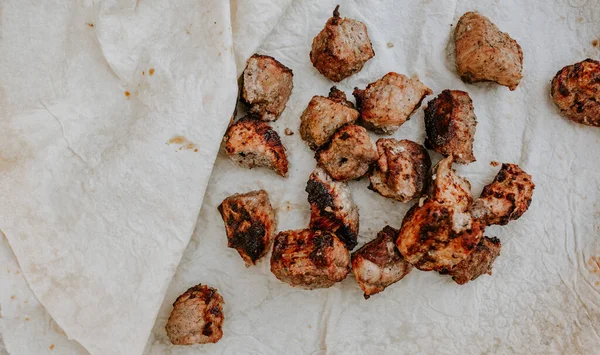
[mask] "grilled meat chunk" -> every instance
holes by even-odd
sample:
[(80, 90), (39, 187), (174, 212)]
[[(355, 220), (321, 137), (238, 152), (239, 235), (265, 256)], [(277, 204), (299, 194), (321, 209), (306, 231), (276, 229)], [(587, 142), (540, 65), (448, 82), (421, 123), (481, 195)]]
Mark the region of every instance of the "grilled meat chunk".
[(301, 117), (300, 133), (303, 140), (306, 141), (310, 148), (315, 150), (328, 142), (333, 134), (341, 127), (347, 124), (354, 123), (357, 119), (360, 113), (355, 109), (353, 104), (347, 101), (345, 93), (339, 90), (334, 85), (331, 89), (328, 97), (318, 96), (313, 97), (304, 111)]
[(357, 207), (352, 198), (350, 190), (345, 182), (334, 181), (322, 168), (317, 167), (310, 176), (307, 185), (306, 190), (311, 208), (310, 228), (318, 230), (323, 230), (333, 232), (346, 246), (350, 251), (356, 246), (359, 229), (359, 212)]
[(593, 126), (600, 127), (600, 62), (589, 58), (584, 61), (569, 65), (561, 69), (555, 76), (552, 81), (551, 88), (551, 95), (554, 102), (564, 116), (577, 123)]
[(523, 58), (523, 53), (519, 44), (506, 33), (501, 32), (487, 17), (475, 12), (467, 12), (458, 21), (455, 31), (456, 70), (464, 82), (471, 83), (486, 81), (491, 81), (507, 87), (511, 90), (515, 90), (522, 78)]
[(518, 165), (512, 164), (502, 164), (502, 166), (492, 183), (484, 187), (483, 191), (479, 199), (476, 200), (471, 207), (471, 212), (475, 218), (480, 219), (484, 224), (489, 225), (497, 224), (501, 225), (505, 225), (512, 220), (516, 220), (526, 212), (531, 202), (533, 193), (535, 186), (530, 175), (523, 171)]
[(286, 177), (288, 170), (288, 163), (286, 155), (286, 150), (282, 143), (278, 134), (265, 122), (255, 119), (246, 116), (230, 126), (225, 135), (225, 148), (229, 157), (243, 167), (251, 169), (255, 167), (264, 167), (273, 170), (281, 176)]
[(393, 134), (405, 122), (409, 119), (410, 115), (420, 106), (422, 101), (427, 95), (431, 95), (432, 91), (420, 81), (416, 79), (411, 79), (401, 74), (390, 72), (378, 80), (368, 85), (365, 90), (355, 88), (353, 94), (356, 99), (357, 105), (360, 111), (360, 120), (362, 125), (378, 133)]
[(255, 54), (248, 59), (243, 75), (242, 94), (242, 100), (249, 105), (249, 112), (263, 120), (268, 121), (274, 121), (281, 115), (292, 92), (293, 86), (293, 71), (270, 56)]
[(395, 247), (395, 240), (399, 231), (387, 225), (384, 229), (377, 234), (377, 238), (368, 243), (352, 254), (352, 270), (357, 281), (364, 293), (365, 300), (372, 295), (382, 292), (385, 288), (400, 280), (412, 270), (412, 265), (405, 260)]
[(453, 279), (456, 283), (461, 285), (473, 280), (484, 274), (492, 275), (492, 264), (500, 253), (501, 245), (500, 240), (496, 238), (483, 237), (473, 252), (464, 260), (456, 265), (454, 268), (447, 272)]
[(432, 170), (431, 180), (428, 185), (428, 191), (427, 195), (433, 199), (441, 203), (454, 206), (461, 212), (466, 211), (472, 202), (471, 186), (468, 180), (458, 175), (452, 167), (453, 158), (450, 156), (439, 161)]
[(299, 230), (283, 231), (276, 236), (271, 260), (271, 271), (278, 279), (295, 287), (300, 287), (305, 289), (326, 288), (344, 279), (350, 271), (350, 255), (344, 244), (331, 232), (308, 229)]
[(254, 265), (261, 258), (265, 255), (271, 246), (272, 238), (276, 228), (276, 221), (275, 214), (269, 200), (267, 192), (262, 190), (239, 194), (235, 194), (227, 198), (218, 206), (218, 210), (222, 216), (225, 226), (228, 242), (228, 247), (236, 249), (244, 261), (247, 266)]
[(472, 199), (470, 189), (470, 183), (465, 179), (457, 175), (452, 168), (452, 156), (440, 161), (434, 169), (428, 192), (429, 198), (412, 207), (404, 217), (399, 236), (396, 242), (399, 250), (406, 260), (421, 270), (449, 270), (468, 256), (476, 246), (483, 235), (485, 225), (478, 219), (473, 218), (469, 210)]
[(428, 173), (431, 167), (431, 161), (426, 149), (420, 145), (409, 140), (403, 140), (399, 141), (391, 138), (381, 138), (376, 142), (379, 158), (375, 168), (370, 176), (370, 188), (385, 197), (392, 198), (402, 202), (407, 202), (415, 198), (420, 197), (424, 189), (426, 182)]
[(396, 242), (398, 249), (405, 259), (419, 269), (425, 271), (450, 269), (463, 260), (474, 250), (483, 235), (485, 226), (478, 220), (473, 218), (470, 213), (458, 210), (455, 206), (441, 203), (429, 198), (422, 206), (416, 205), (409, 210), (403, 220), (399, 236)]
[(364, 128), (356, 125), (346, 125), (337, 131), (333, 136), (329, 146), (324, 147), (315, 154), (317, 161), (332, 178), (339, 181), (346, 181), (360, 178), (367, 173), (370, 167), (378, 158), (376, 147), (367, 132)]
[(368, 34), (365, 24), (357, 20), (340, 17), (338, 4), (333, 13), (333, 17), (329, 18), (324, 28), (313, 40), (310, 58), (313, 65), (321, 74), (333, 81), (338, 82), (360, 71), (365, 63), (375, 55)]
[(467, 164), (476, 160), (473, 151), (473, 145), (477, 121), (472, 102), (467, 92), (455, 90), (445, 90), (433, 100), (429, 101), (428, 106), (425, 110), (425, 125), (427, 136), (425, 146), (445, 156), (452, 155), (456, 163)]
[(219, 341), (223, 335), (222, 326), (224, 318), (222, 307), (224, 303), (223, 299), (216, 289), (200, 284), (189, 289), (177, 298), (173, 305), (173, 309), (167, 322), (166, 329), (167, 334), (171, 342), (176, 345), (185, 345), (215, 343)]

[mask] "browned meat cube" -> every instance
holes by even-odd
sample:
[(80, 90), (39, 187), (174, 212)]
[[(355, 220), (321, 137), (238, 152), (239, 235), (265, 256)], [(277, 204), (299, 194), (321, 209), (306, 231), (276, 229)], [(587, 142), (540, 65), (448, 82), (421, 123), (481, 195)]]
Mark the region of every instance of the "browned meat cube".
[(533, 193), (535, 186), (530, 175), (523, 171), (518, 165), (512, 164), (503, 164), (500, 170), (492, 183), (484, 187), (482, 194), (473, 204), (471, 211), (474, 217), (479, 219), (487, 225), (499, 224), (500, 225), (505, 225), (512, 220), (516, 220), (526, 212), (531, 202)]
[(271, 271), (278, 279), (291, 285), (307, 289), (326, 288), (344, 279), (350, 271), (350, 255), (345, 246), (333, 233), (309, 229), (280, 232), (275, 239), (271, 261)]
[(373, 130), (378, 133), (391, 134), (398, 130), (401, 125), (408, 120), (410, 116), (416, 109), (420, 107), (422, 101), (427, 95), (431, 95), (432, 91), (420, 81), (416, 79), (411, 79), (401, 74), (390, 72), (378, 80), (368, 85), (365, 90), (355, 88), (353, 94), (356, 99), (357, 105), (360, 111), (361, 124), (368, 128)]
[(378, 158), (376, 147), (367, 132), (364, 128), (356, 125), (346, 125), (337, 131), (333, 136), (330, 145), (316, 152), (315, 156), (318, 162), (333, 179), (340, 181), (346, 181), (360, 178), (366, 174), (371, 166)]
[(452, 205), (442, 204), (434, 200), (428, 200), (420, 207), (419, 203), (409, 210), (403, 220), (399, 236), (396, 242), (399, 250), (406, 260), (421, 270), (428, 271), (433, 270), (438, 271), (452, 268), (467, 257), (474, 249), (483, 235), (485, 226), (478, 220), (473, 218), (469, 212), (460, 211)]
[(333, 232), (346, 246), (350, 251), (356, 246), (359, 229), (359, 212), (357, 207), (352, 198), (350, 190), (345, 182), (334, 181), (322, 168), (317, 167), (310, 176), (307, 185), (306, 190), (311, 208), (310, 228), (318, 230), (323, 230)]
[(377, 238), (368, 243), (352, 254), (352, 269), (355, 277), (364, 293), (365, 300), (372, 295), (382, 292), (385, 288), (400, 280), (412, 270), (412, 265), (405, 260), (395, 247), (395, 240), (398, 235), (399, 231), (387, 225), (384, 229), (377, 234)]
[(428, 196), (441, 203), (455, 206), (458, 210), (462, 212), (466, 211), (472, 202), (471, 186), (468, 180), (458, 175), (452, 167), (453, 160), (452, 155), (439, 161), (433, 169), (430, 182), (428, 185)]
[(377, 141), (377, 148), (379, 156), (375, 169), (370, 176), (370, 188), (385, 197), (392, 198), (402, 202), (407, 202), (413, 199), (421, 196), (426, 183), (428, 174), (431, 167), (431, 161), (426, 149), (417, 143), (407, 140), (403, 140), (399, 141), (391, 138), (382, 138)]
[(173, 305), (173, 309), (167, 322), (166, 329), (167, 334), (171, 342), (176, 345), (185, 345), (215, 343), (219, 341), (223, 335), (222, 326), (224, 318), (222, 307), (224, 303), (223, 299), (216, 289), (200, 284), (189, 289), (177, 298)]
[(492, 275), (492, 264), (500, 253), (501, 245), (500, 240), (496, 238), (483, 237), (473, 252), (464, 260), (457, 265), (447, 273), (452, 276), (454, 281), (458, 284), (462, 285), (477, 278), (481, 275), (485, 274)]
[(248, 59), (243, 75), (242, 94), (242, 101), (249, 105), (249, 112), (263, 120), (268, 121), (274, 121), (281, 115), (292, 92), (293, 86), (293, 71), (270, 56), (255, 54)]
[(326, 77), (333, 81), (338, 82), (360, 71), (365, 63), (375, 55), (368, 34), (365, 24), (357, 20), (345, 18), (341, 18), (337, 6), (333, 13), (333, 17), (329, 18), (323, 30), (314, 38), (310, 55), (311, 61), (316, 69)]
[(346, 100), (346, 95), (334, 86), (330, 89), (329, 97), (317, 96), (313, 97), (304, 111), (301, 117), (300, 133), (303, 140), (306, 141), (310, 148), (315, 150), (328, 142), (333, 134), (341, 127), (347, 124), (355, 122), (359, 116), (359, 112), (355, 109), (353, 104)]
[(278, 134), (265, 122), (255, 119), (246, 116), (230, 126), (225, 136), (225, 148), (229, 157), (243, 167), (251, 169), (255, 167), (264, 167), (273, 170), (281, 176), (286, 177), (288, 170), (288, 163), (286, 155), (286, 150), (282, 143)]
[(425, 125), (427, 136), (425, 146), (432, 149), (445, 156), (453, 156), (456, 163), (466, 164), (475, 161), (475, 157), (473, 154), (473, 145), (477, 121), (474, 111), (473, 105), (468, 93), (456, 90), (444, 90), (442, 93), (428, 103), (428, 107), (425, 110)]
[(456, 70), (464, 82), (471, 83), (486, 81), (492, 81), (507, 87), (511, 90), (515, 90), (522, 78), (523, 58), (523, 53), (519, 44), (506, 33), (501, 32), (487, 17), (475, 12), (467, 12), (458, 21), (455, 31)]
[(571, 120), (578, 123), (593, 126), (600, 127), (600, 62), (589, 58), (584, 61), (569, 65), (561, 69), (555, 76), (552, 81), (551, 88), (551, 94), (553, 101), (560, 110), (562, 114)]
[(247, 266), (254, 265), (261, 258), (265, 255), (271, 246), (272, 238), (276, 228), (276, 219), (275, 214), (269, 200), (267, 192), (263, 190), (249, 192), (244, 194), (235, 194), (227, 198), (218, 206), (218, 210), (222, 216), (225, 226), (228, 242), (228, 247), (236, 249), (244, 261)]

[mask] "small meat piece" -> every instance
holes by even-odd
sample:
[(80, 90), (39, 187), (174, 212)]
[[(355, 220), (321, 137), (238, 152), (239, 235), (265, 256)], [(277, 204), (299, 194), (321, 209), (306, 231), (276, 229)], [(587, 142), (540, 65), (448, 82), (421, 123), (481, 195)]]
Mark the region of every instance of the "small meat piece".
[(327, 231), (321, 231), (308, 229), (281, 232), (276, 236), (271, 257), (271, 271), (278, 279), (295, 287), (300, 287), (305, 289), (326, 288), (344, 279), (350, 271), (350, 255), (344, 244), (334, 234)]
[(516, 220), (526, 212), (531, 202), (533, 193), (535, 186), (530, 175), (523, 171), (518, 165), (512, 164), (502, 164), (502, 166), (492, 183), (484, 187), (483, 191), (479, 199), (476, 200), (471, 207), (471, 211), (474, 217), (479, 219), (487, 225), (505, 225), (512, 220)]
[(337, 131), (333, 136), (330, 145), (318, 151), (315, 156), (319, 163), (334, 180), (342, 181), (346, 181), (360, 178), (367, 173), (370, 167), (378, 158), (376, 146), (372, 141), (365, 128), (355, 125), (346, 125)]
[(204, 285), (198, 284), (180, 295), (173, 304), (173, 309), (167, 322), (166, 329), (167, 334), (173, 345), (185, 345), (215, 343), (219, 341), (223, 335), (222, 326), (224, 318), (222, 307), (224, 303), (223, 299), (216, 289)]
[(243, 167), (251, 169), (255, 167), (263, 167), (271, 169), (283, 177), (287, 177), (288, 167), (288, 163), (286, 155), (286, 149), (282, 144), (279, 135), (265, 122), (248, 117), (244, 117), (237, 122), (230, 126), (225, 136), (225, 148), (229, 157)]
[(436, 201), (440, 203), (454, 206), (458, 210), (462, 212), (466, 211), (472, 202), (471, 186), (468, 180), (458, 175), (452, 167), (453, 160), (452, 155), (439, 161), (433, 169), (430, 181), (428, 185), (428, 191), (427, 195)]
[(469, 212), (461, 212), (452, 205), (443, 204), (431, 199), (424, 202), (421, 207), (419, 203), (409, 210), (403, 220), (400, 232), (396, 242), (398, 249), (405, 259), (419, 269), (425, 271), (435, 271), (448, 270), (468, 257), (482, 238), (485, 226), (478, 220), (473, 218)]
[(304, 111), (301, 117), (300, 133), (303, 140), (306, 141), (310, 148), (315, 150), (328, 142), (333, 134), (341, 127), (347, 124), (353, 123), (358, 119), (359, 113), (355, 108), (353, 104), (347, 101), (345, 93), (339, 90), (335, 86), (330, 89), (329, 97), (317, 96), (313, 97)]
[(365, 63), (375, 55), (368, 34), (365, 24), (357, 20), (340, 17), (338, 4), (333, 13), (333, 17), (329, 18), (324, 28), (313, 40), (310, 58), (313, 65), (321, 74), (333, 81), (338, 82), (360, 71)]
[(249, 105), (249, 113), (255, 115), (265, 121), (274, 121), (281, 115), (292, 92), (293, 86), (293, 71), (270, 56), (255, 54), (248, 59), (243, 75), (242, 94), (242, 101)]
[(307, 185), (306, 190), (311, 208), (310, 228), (318, 230), (323, 230), (333, 232), (346, 246), (350, 251), (356, 246), (359, 229), (359, 212), (357, 207), (352, 198), (350, 190), (345, 182), (334, 181), (322, 168), (317, 167), (310, 176)]
[(355, 88), (353, 94), (356, 99), (357, 105), (360, 111), (360, 119), (362, 125), (378, 133), (391, 134), (398, 130), (401, 125), (409, 119), (411, 114), (420, 106), (422, 101), (427, 95), (431, 95), (434, 92), (418, 80), (409, 78), (404, 75), (393, 72), (390, 72), (378, 80), (368, 85), (365, 90)]
[(464, 260), (458, 264), (451, 270), (447, 273), (452, 276), (454, 281), (458, 284), (461, 285), (473, 280), (484, 274), (492, 275), (492, 264), (500, 253), (501, 247), (500, 239), (496, 238), (483, 237), (473, 252)]
[(367, 299), (372, 295), (382, 292), (385, 288), (400, 280), (412, 270), (412, 265), (405, 260), (395, 247), (395, 240), (399, 231), (387, 225), (384, 229), (377, 234), (377, 238), (368, 243), (352, 254), (352, 269), (355, 277), (361, 288), (364, 292), (364, 298)]
[(519, 44), (506, 33), (501, 32), (487, 17), (475, 12), (467, 12), (458, 21), (455, 31), (456, 70), (464, 82), (471, 83), (486, 81), (491, 81), (507, 87), (511, 90), (515, 90), (522, 78), (523, 60), (523, 53)]
[(442, 93), (428, 103), (428, 107), (425, 110), (425, 125), (427, 136), (425, 142), (425, 146), (445, 156), (452, 155), (456, 163), (467, 164), (476, 161), (473, 151), (473, 145), (477, 121), (472, 102), (467, 92), (455, 90), (444, 90)]
[(560, 70), (555, 76), (552, 81), (551, 88), (551, 95), (554, 102), (558, 107), (564, 116), (577, 123), (593, 126), (600, 127), (600, 62), (589, 58), (584, 61), (567, 66)]
[(382, 196), (395, 199), (402, 202), (407, 202), (415, 198), (420, 197), (423, 191), (427, 180), (427, 176), (431, 166), (431, 161), (427, 150), (422, 146), (409, 140), (403, 140), (399, 141), (391, 138), (381, 138), (376, 142), (379, 157), (375, 169), (370, 176), (370, 184), (369, 188), (377, 192)]
[(271, 246), (272, 238), (276, 228), (276, 220), (274, 211), (270, 203), (268, 193), (262, 190), (239, 194), (235, 194), (227, 198), (217, 207), (224, 221), (228, 242), (228, 247), (236, 249), (246, 264), (246, 266), (254, 265), (261, 258), (265, 255)]

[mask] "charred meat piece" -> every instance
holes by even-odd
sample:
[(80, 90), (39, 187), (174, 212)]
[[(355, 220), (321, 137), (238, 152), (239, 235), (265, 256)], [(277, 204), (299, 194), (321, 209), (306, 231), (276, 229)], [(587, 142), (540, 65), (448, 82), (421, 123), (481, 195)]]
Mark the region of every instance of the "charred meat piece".
[(315, 155), (318, 162), (333, 179), (340, 181), (346, 181), (360, 178), (367, 173), (370, 167), (378, 158), (376, 147), (372, 141), (365, 128), (355, 125), (346, 125), (337, 131), (333, 136), (329, 145), (318, 151)]
[(455, 31), (456, 70), (464, 82), (471, 83), (486, 81), (491, 81), (507, 87), (511, 90), (515, 90), (522, 77), (523, 53), (519, 44), (506, 33), (501, 32), (487, 17), (475, 12), (467, 12), (458, 21)]
[(427, 195), (434, 200), (440, 203), (454, 206), (458, 210), (462, 212), (466, 211), (472, 202), (471, 186), (468, 180), (458, 175), (452, 167), (453, 158), (450, 156), (439, 161), (433, 169), (430, 181), (428, 185), (428, 191)]
[(455, 266), (454, 268), (447, 272), (453, 279), (456, 283), (461, 285), (473, 280), (484, 274), (492, 275), (492, 264), (500, 253), (501, 245), (500, 240), (496, 238), (483, 237), (473, 252), (464, 260)]
[(345, 182), (334, 181), (322, 168), (317, 167), (310, 176), (307, 185), (306, 190), (311, 208), (310, 228), (318, 230), (323, 230), (333, 232), (346, 246), (350, 251), (356, 246), (359, 229), (359, 212), (357, 207), (352, 198), (350, 190)]
[(271, 271), (278, 279), (295, 287), (300, 287), (305, 289), (326, 288), (344, 279), (350, 271), (350, 255), (344, 244), (334, 234), (327, 231), (321, 231), (308, 229), (279, 232), (275, 239), (271, 261)]
[(360, 71), (365, 63), (375, 55), (368, 34), (365, 24), (357, 20), (345, 18), (341, 18), (337, 6), (333, 13), (333, 17), (329, 18), (324, 28), (313, 40), (310, 58), (313, 65), (321, 74), (333, 81), (338, 82)]
[(263, 167), (271, 169), (283, 177), (287, 177), (288, 165), (285, 148), (282, 144), (279, 135), (265, 122), (255, 119), (246, 116), (230, 126), (225, 136), (225, 148), (229, 157), (243, 167), (251, 169), (255, 167)]
[(377, 238), (368, 243), (352, 254), (352, 269), (355, 277), (364, 293), (365, 300), (372, 295), (381, 292), (387, 287), (400, 280), (412, 270), (412, 265), (405, 260), (395, 247), (395, 240), (399, 231), (387, 225), (384, 229), (377, 234)]
[(484, 187), (483, 191), (479, 199), (476, 200), (471, 207), (471, 211), (474, 217), (479, 219), (487, 225), (499, 224), (500, 225), (505, 225), (512, 220), (516, 220), (526, 212), (531, 202), (533, 193), (535, 186), (530, 175), (523, 171), (518, 165), (512, 164), (503, 164), (500, 170), (492, 183)]
[(254, 265), (259, 259), (265, 255), (271, 246), (272, 238), (276, 228), (276, 221), (275, 214), (269, 200), (267, 192), (262, 190), (241, 194), (235, 194), (227, 198), (218, 206), (218, 210), (222, 216), (225, 226), (228, 242), (228, 247), (236, 249), (246, 264), (246, 266)]
[(249, 105), (249, 112), (263, 120), (268, 121), (274, 121), (281, 115), (291, 94), (293, 87), (293, 75), (292, 70), (288, 68), (273, 58), (269, 56), (255, 54), (248, 59), (243, 75), (242, 94), (242, 100)]
[(554, 102), (558, 107), (562, 114), (574, 122), (592, 126), (600, 127), (600, 62), (588, 58), (584, 61), (567, 66), (560, 70), (555, 76), (552, 81), (551, 88), (551, 95)]
[(467, 92), (455, 90), (444, 90), (442, 93), (428, 103), (428, 107), (425, 110), (425, 125), (427, 136), (425, 146), (432, 149), (445, 156), (452, 155), (457, 163), (465, 164), (473, 162), (476, 160), (473, 154), (473, 145), (477, 121), (472, 102)]
[(381, 138), (376, 142), (379, 157), (375, 169), (370, 176), (370, 184), (369, 188), (377, 192), (382, 196), (395, 199), (402, 202), (407, 202), (415, 198), (420, 197), (423, 191), (427, 180), (427, 176), (431, 166), (431, 161), (426, 149), (420, 145), (409, 140), (403, 140), (399, 141), (391, 138)]
[(346, 95), (335, 87), (332, 87), (328, 97), (318, 96), (313, 97), (304, 111), (301, 117), (300, 133), (303, 140), (306, 141), (310, 148), (314, 150), (328, 142), (333, 134), (341, 127), (347, 124), (355, 122), (359, 116), (359, 112), (355, 109), (353, 104), (346, 100)]
[(353, 94), (356, 99), (357, 105), (360, 111), (361, 124), (370, 129), (378, 133), (393, 134), (405, 122), (409, 119), (410, 115), (420, 106), (422, 101), (427, 95), (431, 95), (432, 91), (420, 81), (415, 79), (411, 79), (401, 74), (390, 72), (378, 80), (368, 85), (365, 90), (355, 88)]
[(474, 250), (483, 235), (485, 226), (478, 220), (473, 218), (469, 212), (462, 212), (452, 205), (443, 204), (431, 199), (424, 202), (421, 207), (419, 203), (409, 210), (403, 220), (399, 236), (396, 241), (397, 247), (405, 259), (419, 269), (425, 271), (435, 270), (433, 271), (449, 270), (462, 261)]
[(166, 329), (167, 334), (172, 344), (179, 345), (189, 345), (196, 344), (215, 343), (219, 341), (223, 335), (222, 326), (224, 318), (222, 307), (224, 303), (223, 299), (216, 289), (200, 284), (189, 289), (177, 298), (173, 305), (173, 309), (167, 322)]

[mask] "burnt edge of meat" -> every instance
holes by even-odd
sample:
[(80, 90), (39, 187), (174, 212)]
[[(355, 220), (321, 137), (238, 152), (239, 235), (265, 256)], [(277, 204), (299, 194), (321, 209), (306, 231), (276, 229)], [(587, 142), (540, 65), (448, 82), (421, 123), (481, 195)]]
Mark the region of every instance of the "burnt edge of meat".
[[(230, 216), (226, 222), (234, 231), (232, 236), (228, 240), (228, 247), (236, 249), (242, 249), (250, 258), (253, 264), (255, 264), (257, 260), (261, 258), (262, 254), (266, 247), (263, 238), (267, 231), (266, 227), (259, 219), (253, 218), (245, 207), (241, 203), (228, 201), (232, 210), (235, 212), (240, 214), (240, 218), (236, 219), (234, 216)], [(240, 232), (240, 224), (244, 222), (250, 222), (251, 224), (249, 228), (244, 231)], [(217, 208), (224, 220), (225, 218), (223, 211), (223, 202)]]
[[(308, 194), (308, 200), (311, 205), (319, 208), (319, 223), (315, 223), (311, 215), (310, 228), (320, 230), (330, 230), (334, 231), (336, 236), (345, 244), (348, 250), (352, 250), (357, 244), (358, 233), (356, 233), (341, 221), (340, 222), (335, 213), (336, 207), (334, 203), (334, 200), (326, 186), (320, 182), (309, 179), (305, 190)], [(323, 219), (327, 219), (327, 223), (323, 223)]]
[[(448, 143), (450, 136), (454, 135), (454, 131), (452, 125), (450, 125), (451, 115), (453, 108), (453, 99), (450, 90), (446, 89), (435, 98), (429, 101), (427, 106), (424, 110), (425, 119), (426, 137), (424, 144), (427, 149), (434, 149), (435, 146), (444, 145)], [(436, 140), (432, 142), (430, 137), (432, 137)], [(442, 117), (442, 120), (437, 119)]]
[(344, 91), (340, 90), (335, 86), (332, 86), (328, 95), (328, 98), (333, 101), (344, 105), (350, 108), (355, 109), (355, 105), (351, 102), (347, 100), (347, 97)]

